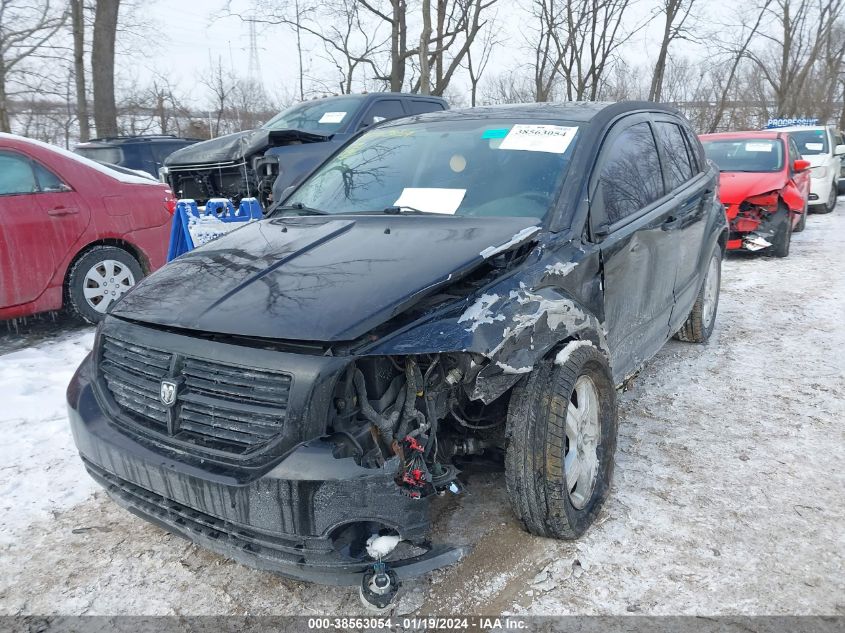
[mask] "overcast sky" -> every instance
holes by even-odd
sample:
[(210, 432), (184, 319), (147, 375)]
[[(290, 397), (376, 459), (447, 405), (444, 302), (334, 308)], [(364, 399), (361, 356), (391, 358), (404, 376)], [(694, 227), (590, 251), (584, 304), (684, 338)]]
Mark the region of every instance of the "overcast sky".
[[(225, 16), (226, 0), (156, 0), (144, 2), (139, 0), (135, 18), (146, 23), (138, 32), (144, 35), (144, 41), (137, 37), (124, 36), (119, 44), (118, 63), (120, 80), (124, 83), (145, 83), (157, 73), (166, 75), (186, 93), (191, 92), (200, 96), (191, 100), (194, 106), (203, 106), (207, 89), (196, 84), (210, 65), (210, 59), (218, 57), (238, 75), (246, 77), (249, 64), (249, 26), (238, 18)], [(266, 90), (272, 95), (296, 96), (297, 72), (296, 49), (292, 34), (284, 28), (258, 25), (258, 53), (261, 78)], [(526, 26), (517, 24), (517, 18), (524, 15), (515, 9), (516, 0), (500, 0), (498, 6), (498, 22), (502, 43), (495, 52), (487, 69), (488, 76), (513, 69), (521, 60), (529, 60), (521, 33)], [(637, 35), (625, 51), (626, 61), (632, 65), (651, 66), (654, 46), (649, 47), (661, 29), (657, 22)], [(657, 3), (653, 0), (638, 0), (625, 16), (626, 26), (641, 24)], [(305, 65), (316, 75), (331, 76), (331, 69), (320, 58), (321, 50), (312, 42), (313, 51), (309, 52)], [(231, 0), (233, 12), (249, 13), (250, 0)], [(673, 49), (674, 54), (688, 54), (693, 45), (681, 41)], [(713, 11), (714, 3), (701, 1), (701, 10)]]

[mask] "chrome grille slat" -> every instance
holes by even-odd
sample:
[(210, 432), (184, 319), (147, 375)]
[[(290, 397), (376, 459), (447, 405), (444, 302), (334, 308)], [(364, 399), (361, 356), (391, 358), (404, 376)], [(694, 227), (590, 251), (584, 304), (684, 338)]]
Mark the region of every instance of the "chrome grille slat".
[[(235, 454), (247, 453), (262, 446), (282, 432), (286, 415), (292, 376), (286, 372), (247, 367), (188, 356), (177, 356), (164, 350), (148, 347), (106, 334), (102, 340), (99, 367), (103, 383), (116, 403), (133, 423), (160, 434), (167, 434), (169, 416), (174, 416), (172, 440)], [(174, 379), (183, 383), (173, 408), (164, 405), (158, 398), (162, 379)]]

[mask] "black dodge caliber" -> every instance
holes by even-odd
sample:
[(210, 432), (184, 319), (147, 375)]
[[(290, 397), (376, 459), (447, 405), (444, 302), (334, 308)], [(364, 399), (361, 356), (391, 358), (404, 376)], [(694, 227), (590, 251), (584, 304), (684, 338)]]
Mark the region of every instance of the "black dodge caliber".
[(460, 559), (462, 549), (429, 541), (428, 503), (438, 494), (461, 494), (460, 468), (479, 455), (503, 460), (513, 510), (531, 534), (575, 539), (590, 526), (610, 488), (617, 431), (616, 389), (672, 338), (705, 343), (714, 328), (727, 226), (716, 188), (718, 176), (685, 119), (675, 109), (648, 103), (523, 105), (451, 111), (385, 123), (349, 141), (299, 185), (271, 214), (181, 257), (141, 282), (116, 305), (99, 329), (94, 349), (74, 377), (67, 393), (75, 441), (87, 469), (116, 502), (149, 521), (248, 565), (319, 583), (358, 584), (366, 600), (383, 607), (401, 580)]

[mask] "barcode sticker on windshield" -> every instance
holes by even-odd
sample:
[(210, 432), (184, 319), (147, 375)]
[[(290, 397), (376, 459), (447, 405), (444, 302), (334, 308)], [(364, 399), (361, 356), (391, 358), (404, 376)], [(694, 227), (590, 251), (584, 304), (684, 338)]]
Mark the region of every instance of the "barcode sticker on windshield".
[(464, 198), (467, 189), (429, 188), (405, 188), (394, 204), (399, 207), (418, 210), (423, 212), (450, 215), (454, 215)]
[(503, 150), (517, 150), (541, 152), (556, 153), (560, 154), (564, 153), (571, 143), (577, 132), (578, 127), (571, 127), (552, 125), (532, 125), (518, 124), (513, 126), (499, 146)]
[(773, 152), (773, 144), (769, 142), (749, 142), (745, 144), (745, 151), (750, 152)]
[(318, 123), (341, 123), (348, 112), (343, 112), (325, 112), (319, 120)]
[(808, 142), (804, 144), (807, 150), (814, 151), (822, 151), (824, 147), (823, 143)]

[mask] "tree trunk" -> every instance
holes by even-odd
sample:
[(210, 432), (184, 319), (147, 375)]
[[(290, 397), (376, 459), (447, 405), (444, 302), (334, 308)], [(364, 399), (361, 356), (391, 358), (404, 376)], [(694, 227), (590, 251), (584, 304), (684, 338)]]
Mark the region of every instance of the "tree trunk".
[(432, 27), (431, 28), (430, 0), (422, 0), (422, 18), (423, 24), (420, 37), (419, 50), (420, 76), (420, 88), (419, 92), (426, 95), (431, 93), (430, 80), (431, 78), (430, 73), (428, 44), (431, 37)]
[(8, 101), (6, 91), (6, 71), (2, 56), (0, 56), (0, 132), (11, 133), (10, 119), (10, 115), (8, 111)]
[(114, 84), (115, 50), (115, 43), (120, 0), (97, 0), (92, 45), (91, 61), (94, 102), (94, 118), (98, 137), (116, 136), (118, 132)]
[(86, 87), (84, 60), (84, 0), (71, 0), (71, 10), (74, 56), (74, 72), (76, 92), (76, 116), (79, 124), (80, 140), (84, 142), (90, 139), (90, 128)]

